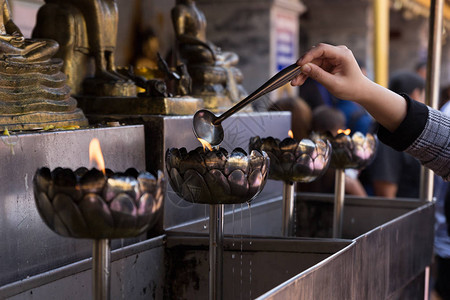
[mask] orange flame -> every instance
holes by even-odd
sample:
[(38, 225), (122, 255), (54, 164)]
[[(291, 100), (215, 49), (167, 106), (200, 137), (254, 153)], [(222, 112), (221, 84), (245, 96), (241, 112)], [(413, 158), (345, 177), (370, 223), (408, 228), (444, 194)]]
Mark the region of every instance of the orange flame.
[(210, 144), (210, 142), (209, 144), (206, 140), (199, 138), (198, 139), (199, 141), (202, 145), (205, 152), (207, 147), (208, 148), (210, 152), (211, 151), (213, 150)]
[(345, 135), (349, 135), (351, 132), (351, 130), (349, 129), (344, 129), (346, 130), (340, 129), (337, 131), (337, 134), (344, 133)]
[(89, 147), (89, 158), (91, 167), (94, 162), (100, 170), (105, 174), (105, 165), (99, 141), (97, 138), (95, 138), (91, 140)]
[(288, 131), (288, 135), (290, 138), (294, 138), (293, 131), (291, 130)]

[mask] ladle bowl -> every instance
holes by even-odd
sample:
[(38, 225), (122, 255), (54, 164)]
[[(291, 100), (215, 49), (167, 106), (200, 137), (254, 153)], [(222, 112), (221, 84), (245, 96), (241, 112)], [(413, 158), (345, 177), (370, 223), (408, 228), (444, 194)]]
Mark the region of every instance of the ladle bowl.
[(208, 141), (212, 145), (216, 145), (220, 144), (224, 137), (224, 131), (221, 123), (216, 125), (215, 123), (218, 118), (211, 112), (207, 110), (200, 110), (195, 113), (194, 118), (193, 124), (194, 128), (194, 133), (196, 137)]

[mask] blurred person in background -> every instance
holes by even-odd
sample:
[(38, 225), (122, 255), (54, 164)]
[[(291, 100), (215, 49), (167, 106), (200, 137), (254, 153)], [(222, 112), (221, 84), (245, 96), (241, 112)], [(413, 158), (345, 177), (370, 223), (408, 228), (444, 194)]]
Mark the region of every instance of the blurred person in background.
[(304, 100), (299, 97), (285, 97), (277, 100), (268, 107), (268, 111), (287, 111), (291, 112), (291, 127), (295, 139), (300, 140), (308, 137), (310, 132), (311, 126), (312, 114), (311, 110), (309, 106)]
[(425, 61), (419, 61), (416, 65), (414, 70), (415, 70), (416, 73), (425, 80), (426, 80), (427, 66), (427, 62)]
[[(392, 198), (398, 197), (419, 198), (420, 176), (420, 162), (415, 158), (408, 154), (393, 149), (380, 141), (374, 160), (364, 173), (364, 177), (361, 179), (369, 194), (373, 194), (377, 196)], [(424, 103), (425, 99), (425, 80), (413, 71), (399, 71), (392, 76), (389, 82), (389, 89), (398, 94), (403, 93), (416, 100)]]
[[(334, 136), (336, 135), (338, 130), (345, 128), (346, 119), (344, 114), (339, 109), (327, 106), (328, 105), (322, 105), (314, 108), (312, 115), (312, 131), (318, 133), (324, 133), (329, 132)], [(324, 175), (309, 183), (304, 184), (298, 183), (299, 191), (305, 192), (334, 193), (335, 185), (335, 170), (331, 168), (328, 168)], [(362, 197), (367, 196), (366, 192), (360, 181), (355, 176), (351, 176), (355, 173), (351, 171), (349, 175), (346, 171), (345, 182), (345, 193), (348, 194)]]

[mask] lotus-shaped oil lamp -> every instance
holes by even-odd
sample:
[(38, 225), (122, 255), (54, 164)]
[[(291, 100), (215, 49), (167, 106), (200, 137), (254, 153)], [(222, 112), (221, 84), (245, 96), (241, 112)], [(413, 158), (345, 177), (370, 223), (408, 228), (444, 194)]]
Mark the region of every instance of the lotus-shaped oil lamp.
[(223, 230), (224, 204), (237, 204), (251, 201), (261, 192), (266, 182), (269, 168), (269, 157), (264, 151), (252, 150), (249, 155), (241, 148), (236, 148), (230, 153), (223, 148), (212, 148), (205, 140), (198, 139), (204, 145), (188, 152), (185, 148), (171, 148), (166, 151), (166, 167), (170, 184), (177, 195), (189, 202), (206, 204), (210, 204), (209, 227), (209, 299), (222, 299), (223, 291)]
[(313, 181), (320, 176), (327, 170), (331, 156), (331, 146), (329, 142), (318, 139), (314, 141), (307, 139), (303, 139), (299, 142), (292, 137), (288, 137), (281, 141), (279, 139), (271, 137), (261, 138), (258, 136), (250, 138), (249, 150), (257, 150), (266, 152), (270, 158), (270, 162), (269, 179), (280, 180), (287, 182), (309, 182)]
[(368, 166), (374, 158), (376, 150), (377, 142), (376, 136), (369, 133), (365, 135), (360, 132), (356, 132), (351, 135), (349, 129), (343, 130), (339, 129), (336, 136), (334, 136), (329, 132), (322, 134), (315, 134), (315, 138), (325, 139), (331, 142), (333, 149), (331, 163), (331, 167), (336, 168), (335, 183), (335, 199), (334, 208), (333, 231), (333, 237), (340, 238), (342, 234), (342, 226), (344, 202), (345, 190), (345, 169), (356, 169), (361, 170)]
[(218, 204), (235, 204), (249, 202), (257, 196), (261, 191), (265, 184), (268, 171), (269, 159), (266, 153), (256, 150), (252, 151), (249, 155), (241, 148), (234, 149), (230, 154), (223, 148), (213, 149), (205, 151), (201, 146), (188, 152), (185, 148), (172, 148), (167, 150), (166, 155), (166, 166), (170, 184), (177, 195), (187, 201), (194, 203), (209, 204), (213, 205)]
[(52, 171), (45, 167), (37, 170), (33, 181), (35, 200), (40, 216), (50, 229), (62, 236), (78, 238), (101, 239), (108, 239), (133, 237), (143, 233), (154, 223), (162, 203), (164, 193), (163, 182), (163, 173), (159, 170), (157, 177), (148, 172), (139, 172), (135, 169), (129, 169), (122, 173), (114, 173), (110, 170), (105, 174), (97, 169), (79, 168), (75, 171), (65, 168), (57, 168)]
[(33, 179), (35, 201), (39, 214), (48, 227), (56, 233), (63, 236), (77, 238), (86, 238), (94, 240), (93, 255), (93, 285), (94, 299), (109, 299), (110, 295), (110, 239), (134, 237), (147, 231), (155, 222), (161, 208), (165, 189), (163, 172), (158, 171), (156, 176), (148, 172), (139, 172), (132, 167), (123, 173), (115, 173), (108, 169), (104, 170), (104, 164), (98, 140), (94, 139), (90, 146), (90, 156), (95, 152), (91, 151), (96, 147), (99, 155), (97, 164), (104, 172), (94, 168), (90, 170), (84, 167), (73, 170), (59, 167), (51, 171), (46, 166), (37, 170)]
[(285, 237), (293, 235), (295, 182), (311, 182), (325, 173), (329, 165), (331, 157), (331, 146), (329, 142), (318, 139), (314, 141), (310, 139), (302, 139), (300, 142), (294, 139), (291, 129), (288, 137), (281, 141), (274, 137), (261, 138), (258, 136), (251, 138), (249, 144), (249, 150), (258, 150), (266, 152), (270, 158), (270, 165), (269, 178), (275, 180), (279, 180), (283, 181), (283, 224), (282, 233)]
[(326, 134), (316, 135), (316, 138), (327, 140), (331, 143), (333, 150), (331, 162), (331, 167), (338, 169), (356, 169), (360, 170), (363, 169), (369, 165), (373, 159), (376, 151), (377, 140), (376, 136), (369, 133), (365, 135), (360, 132), (356, 132), (352, 135), (350, 135), (350, 129), (338, 130), (338, 134), (335, 136), (328, 132)]

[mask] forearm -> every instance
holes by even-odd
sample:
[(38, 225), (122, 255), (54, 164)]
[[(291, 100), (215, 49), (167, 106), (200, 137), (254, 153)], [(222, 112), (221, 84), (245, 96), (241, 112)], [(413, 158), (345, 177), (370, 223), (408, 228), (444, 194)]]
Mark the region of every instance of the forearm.
[(357, 98), (352, 100), (360, 104), (383, 126), (391, 132), (395, 131), (404, 119), (405, 119), (407, 111), (407, 103), (403, 97), (377, 84), (366, 78), (365, 82), (360, 86), (356, 95)]

